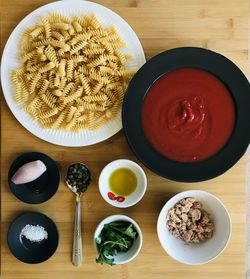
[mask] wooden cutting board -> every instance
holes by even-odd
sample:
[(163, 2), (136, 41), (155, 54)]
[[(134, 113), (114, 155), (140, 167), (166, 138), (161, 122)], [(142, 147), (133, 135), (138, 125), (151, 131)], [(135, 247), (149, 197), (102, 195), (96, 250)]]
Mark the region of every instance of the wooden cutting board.
[[(19, 124), (11, 113), (2, 96), (1, 101), (1, 117), (2, 121), (1, 134), (2, 151), (1, 156), (1, 220), (1, 270), (3, 279), (43, 279), (47, 278), (64, 279), (92, 278), (97, 279), (105, 278), (140, 279), (148, 278), (163, 279), (204, 279), (241, 279), (245, 278), (245, 239), (246, 161), (244, 157), (233, 168), (223, 175), (217, 178), (206, 182), (191, 184), (179, 183), (167, 180), (156, 175), (143, 166), (148, 178), (148, 189), (142, 201), (131, 208), (125, 209), (117, 209), (104, 202), (98, 191), (97, 181), (101, 170), (108, 162), (120, 158), (127, 158), (137, 161), (127, 144), (122, 131), (104, 142), (93, 146), (82, 148), (68, 148), (52, 145), (35, 137), (27, 131)], [(249, 12), (248, 1), (244, 0), (129, 0), (100, 0), (96, 1), (112, 9), (123, 17), (133, 28), (142, 42), (147, 57), (151, 57), (164, 50), (181, 46), (198, 46), (208, 48), (221, 53), (229, 58), (239, 66), (247, 76), (248, 32), (248, 16)], [(209, 264), (198, 266), (189, 266), (178, 263), (165, 254), (157, 238), (156, 223), (158, 215), (163, 205), (170, 197), (179, 192), (187, 189), (200, 189), (208, 191), (220, 198), (229, 210), (233, 224), (233, 230), (231, 240), (223, 254)], [(29, 151), (38, 151), (46, 153), (58, 162), (63, 176), (68, 164), (75, 161), (83, 161), (89, 166), (93, 174), (93, 181), (82, 202), (84, 263), (78, 269), (71, 264), (72, 230), (73, 225), (75, 197), (66, 187), (62, 180), (58, 193), (51, 199), (42, 205), (27, 205), (16, 199), (10, 192), (7, 182), (7, 172), (12, 161), (22, 153)], [(10, 252), (7, 246), (6, 237), (9, 224), (19, 213), (29, 210), (43, 212), (52, 218), (57, 224), (60, 235), (60, 242), (56, 254), (46, 262), (36, 265), (27, 265), (17, 260)], [(93, 243), (93, 233), (97, 224), (106, 216), (119, 213), (128, 215), (135, 219), (140, 225), (144, 236), (144, 242), (141, 252), (137, 258), (127, 265), (109, 267), (96, 264)], [(14, 28), (22, 18), (40, 6), (51, 2), (47, 0), (2, 0), (1, 7), (1, 36), (2, 50), (8, 37)]]

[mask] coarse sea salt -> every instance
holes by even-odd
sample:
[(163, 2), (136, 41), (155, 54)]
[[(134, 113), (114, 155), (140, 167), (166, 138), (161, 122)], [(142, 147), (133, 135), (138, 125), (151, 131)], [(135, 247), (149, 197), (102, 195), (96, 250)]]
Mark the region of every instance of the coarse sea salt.
[(32, 242), (40, 242), (43, 240), (48, 238), (48, 234), (44, 227), (39, 225), (33, 225), (27, 224), (21, 231), (20, 235), (24, 237)]

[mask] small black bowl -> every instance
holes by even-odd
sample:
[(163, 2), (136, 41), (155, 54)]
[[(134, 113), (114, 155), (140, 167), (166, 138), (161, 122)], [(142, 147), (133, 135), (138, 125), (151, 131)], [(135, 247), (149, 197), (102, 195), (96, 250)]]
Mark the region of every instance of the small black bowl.
[[(123, 104), (122, 117), (124, 132), (129, 145), (139, 160), (146, 166), (156, 173), (166, 178), (178, 181), (187, 182), (196, 182), (210, 179), (222, 174), (234, 165), (241, 157), (244, 153), (250, 141), (250, 86), (248, 80), (237, 66), (231, 61), (220, 54), (206, 49), (193, 47), (185, 47), (168, 50), (154, 57), (141, 67), (132, 79), (125, 95)], [(230, 138), (223, 148), (213, 156), (202, 161), (187, 163), (180, 162), (172, 160), (162, 155), (155, 149), (154, 149), (145, 136), (141, 119), (141, 115), (144, 98), (151, 87), (161, 76), (171, 71), (182, 68), (194, 68), (203, 70), (212, 74), (224, 83), (229, 90), (235, 103), (236, 115), (235, 126)]]
[[(35, 264), (43, 262), (50, 258), (55, 252), (58, 246), (59, 236), (57, 228), (54, 222), (50, 218), (45, 215), (41, 213), (35, 212), (28, 212), (20, 215), (10, 224), (8, 232), (7, 239), (8, 245), (10, 250), (15, 257), (21, 261), (26, 263)], [(27, 224), (34, 225), (38, 225), (44, 227), (48, 234), (48, 238), (43, 240), (40, 242), (32, 242), (24, 237), (20, 235), (22, 230)]]
[[(8, 175), (8, 181), (10, 189), (15, 196), (22, 201), (31, 204), (38, 204), (46, 201), (50, 199), (56, 192), (59, 186), (60, 182), (60, 173), (57, 165), (55, 161), (48, 156), (42, 153), (36, 152), (32, 152), (28, 153), (24, 153), (13, 162), (10, 168)], [(23, 184), (17, 184), (19, 185), (14, 184), (11, 180), (12, 177), (19, 168), (23, 165), (27, 163), (36, 160), (41, 160), (46, 166), (47, 170), (39, 177), (35, 180), (31, 182)]]

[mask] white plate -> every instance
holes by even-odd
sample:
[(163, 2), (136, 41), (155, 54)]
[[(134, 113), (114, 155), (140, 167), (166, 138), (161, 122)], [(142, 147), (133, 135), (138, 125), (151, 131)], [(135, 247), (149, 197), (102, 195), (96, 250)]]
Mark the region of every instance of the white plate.
[[(222, 253), (226, 247), (230, 239), (232, 227), (230, 216), (227, 210), (221, 201), (213, 195), (207, 192), (199, 190), (190, 190), (179, 193), (167, 201), (160, 213), (157, 224), (157, 229), (158, 237), (163, 248), (172, 258), (182, 263), (192, 265), (198, 265), (207, 263), (214, 259)], [(189, 197), (193, 197), (200, 201), (203, 205), (203, 209), (209, 213), (214, 224), (214, 232), (212, 238), (198, 244), (187, 244), (183, 241), (173, 236), (169, 231), (167, 227), (167, 219), (168, 211), (178, 202), (182, 199)]]
[(66, 146), (86, 146), (100, 142), (114, 135), (122, 128), (121, 115), (121, 110), (119, 113), (116, 118), (115, 118), (102, 127), (95, 131), (82, 130), (77, 133), (60, 130), (46, 129), (40, 127), (38, 123), (34, 120), (26, 113), (22, 111), (20, 107), (13, 98), (15, 89), (11, 82), (11, 73), (13, 69), (20, 67), (19, 56), (19, 44), (23, 31), (27, 28), (37, 23), (40, 17), (55, 12), (71, 17), (77, 14), (84, 14), (95, 13), (98, 19), (103, 26), (115, 25), (116, 28), (119, 34), (126, 43), (126, 48), (124, 48), (124, 52), (132, 55), (133, 59), (126, 64), (126, 69), (134, 68), (139, 69), (145, 62), (145, 56), (140, 42), (135, 33), (125, 20), (109, 9), (93, 2), (77, 0), (73, 0), (69, 1), (60, 1), (51, 3), (41, 7), (31, 13), (22, 20), (13, 31), (8, 40), (4, 49), (1, 65), (1, 81), (4, 95), (7, 103), (10, 109), (18, 121), (28, 130), (37, 137), (54, 144)]

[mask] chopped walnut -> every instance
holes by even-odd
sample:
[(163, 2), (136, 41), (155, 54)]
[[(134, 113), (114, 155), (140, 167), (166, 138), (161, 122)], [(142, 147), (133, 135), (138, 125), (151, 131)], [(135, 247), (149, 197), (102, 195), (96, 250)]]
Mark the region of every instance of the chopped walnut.
[(167, 216), (167, 226), (171, 234), (178, 238), (179, 238), (187, 243), (199, 243), (203, 241), (212, 237), (214, 229), (214, 225), (210, 218), (209, 214), (204, 210), (202, 208), (202, 203), (194, 198), (189, 197), (181, 200), (170, 209)]

